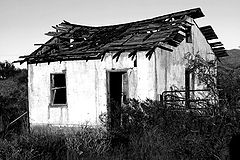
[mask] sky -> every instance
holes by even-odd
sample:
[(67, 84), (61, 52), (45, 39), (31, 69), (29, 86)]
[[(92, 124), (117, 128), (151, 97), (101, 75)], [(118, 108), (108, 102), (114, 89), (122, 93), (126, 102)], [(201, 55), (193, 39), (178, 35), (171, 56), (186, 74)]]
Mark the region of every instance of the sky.
[(239, 49), (240, 43), (240, 1), (238, 0), (0, 0), (0, 61), (10, 61), (18, 60), (19, 56), (32, 54), (31, 53), (40, 46), (33, 46), (37, 43), (45, 43), (50, 37), (43, 34), (55, 30), (51, 27), (60, 23), (64, 20), (74, 23), (83, 25), (98, 26), (117, 24), (129, 22), (151, 18), (174, 12), (200, 7), (206, 17), (195, 19), (199, 27), (209, 25), (211, 25), (226, 49)]

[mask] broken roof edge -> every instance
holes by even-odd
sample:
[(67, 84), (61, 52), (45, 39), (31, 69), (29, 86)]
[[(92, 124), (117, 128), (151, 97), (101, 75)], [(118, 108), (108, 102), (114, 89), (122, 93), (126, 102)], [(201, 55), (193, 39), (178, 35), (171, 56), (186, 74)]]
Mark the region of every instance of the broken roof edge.
[[(156, 51), (157, 48), (164, 50), (168, 52), (173, 52), (173, 49), (167, 48), (167, 46), (159, 44), (159, 45), (145, 47), (134, 49), (119, 50), (111, 51), (113, 50), (108, 51), (104, 51), (100, 52), (95, 51), (91, 52), (91, 55), (89, 55), (90, 52), (85, 54), (81, 53), (77, 53), (68, 55), (68, 54), (57, 55), (53, 56), (51, 55), (45, 60), (46, 57), (41, 56), (43, 55), (31, 56), (21, 56), (21, 58), (25, 58), (23, 60), (19, 60), (14, 62), (14, 63), (18, 63), (23, 64), (21, 63), (27, 62), (27, 64), (49, 63), (53, 62), (57, 62), (77, 60), (83, 60), (87, 62), (87, 61), (92, 60), (100, 60), (102, 61), (105, 56), (106, 53), (111, 54), (113, 54), (113, 61), (116, 57), (116, 62), (117, 62), (120, 55), (122, 52), (128, 53), (127, 57), (132, 59), (133, 60), (137, 53), (138, 52), (142, 52), (142, 51), (146, 52), (146, 58), (148, 58), (150, 60), (152, 53)], [(116, 55), (118, 55), (119, 53), (119, 56)], [(68, 56), (70, 57), (65, 57)]]
[[(228, 56), (228, 55), (225, 48), (223, 46), (222, 42), (218, 41), (215, 41), (219, 39), (216, 33), (211, 25), (208, 25), (200, 27), (196, 24), (201, 32), (205, 38), (207, 42), (210, 46), (212, 50), (212, 51), (215, 55), (217, 58), (222, 57)], [(210, 41), (215, 40), (212, 42)]]
[(75, 27), (97, 28), (106, 27), (115, 27), (123, 25), (127, 25), (139, 23), (147, 23), (153, 21), (167, 18), (180, 16), (185, 15), (186, 15), (194, 19), (200, 18), (205, 16), (202, 11), (200, 7), (186, 10), (184, 10), (172, 13), (164, 14), (165, 15), (155, 17), (142, 20), (141, 20), (130, 22), (123, 23), (110, 25), (94, 26), (86, 25), (82, 25), (71, 23), (65, 20), (63, 20), (63, 24), (64, 23), (71, 25)]
[[(195, 26), (200, 30), (202, 34), (205, 38), (207, 43), (208, 43), (212, 50), (212, 52), (217, 58), (218, 61), (220, 59), (218, 58), (229, 56), (227, 52), (226, 53), (226, 49), (223, 46), (222, 42), (218, 41), (213, 42), (209, 42), (212, 40), (218, 40), (218, 37), (213, 28), (210, 24), (200, 27), (199, 26), (194, 20), (194, 22)], [(203, 30), (202, 32), (202, 28), (204, 29), (208, 29), (206, 30), (210, 29), (210, 32), (212, 32), (212, 36), (214, 36), (214, 38), (209, 41), (208, 39), (206, 35), (207, 34), (205, 31), (205, 34)], [(219, 47), (223, 47), (223, 51), (222, 49), (220, 54), (216, 52), (214, 52), (214, 48), (215, 49)]]
[[(66, 21), (63, 22), (63, 24), (72, 25), (72, 27), (76, 27), (91, 28), (111, 27), (115, 26), (115, 27), (123, 25), (127, 25), (138, 24), (143, 25), (141, 24), (149, 23), (166, 20), (167, 19), (175, 18), (179, 18), (183, 16), (188, 16), (194, 19), (204, 17), (204, 15), (201, 10), (200, 8), (196, 8), (192, 9), (176, 12), (168, 14), (162, 15), (164, 16), (159, 16), (154, 18), (137, 21), (128, 23), (114, 25), (102, 26), (97, 27), (87, 26), (80, 25), (74, 24), (72, 24)], [(21, 56), (18, 58), (23, 58), (25, 59), (20, 61), (23, 63), (26, 61), (28, 62), (29, 60), (30, 55), (35, 55), (38, 57), (36, 54), (44, 48), (44, 45), (42, 45), (29, 55), (29, 57), (27, 56)], [(56, 37), (52, 37), (52, 38), (48, 40), (45, 44), (49, 44), (53, 42)]]

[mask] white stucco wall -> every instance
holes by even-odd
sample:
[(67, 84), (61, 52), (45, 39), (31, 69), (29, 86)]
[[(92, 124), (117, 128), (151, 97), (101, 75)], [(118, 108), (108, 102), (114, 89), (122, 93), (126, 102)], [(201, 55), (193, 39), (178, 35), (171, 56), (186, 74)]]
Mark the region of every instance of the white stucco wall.
[[(216, 59), (215, 58), (215, 57), (210, 46), (205, 38), (194, 21), (192, 20), (194, 19), (189, 18), (188, 21), (193, 24), (192, 27), (192, 43), (186, 43), (185, 38), (183, 41), (178, 47), (172, 47), (173, 51), (174, 52), (165, 51), (167, 50), (156, 49), (155, 55), (157, 63), (156, 62), (157, 68), (156, 66), (157, 74), (157, 94), (161, 94), (162, 92), (166, 90), (170, 90), (171, 85), (172, 86), (177, 86), (179, 89), (184, 88), (185, 84), (185, 70), (187, 61), (188, 60), (184, 59), (184, 55), (187, 53), (194, 55), (198, 54), (205, 59), (212, 60)], [(196, 82), (195, 85), (195, 89), (200, 88), (203, 86), (199, 86)]]
[[(129, 81), (132, 84), (137, 81), (136, 71), (133, 67), (134, 62), (127, 58), (127, 53), (123, 53), (118, 62), (112, 59), (112, 54), (107, 54), (103, 63), (99, 60), (85, 61), (66, 61), (61, 63), (59, 62), (53, 62), (49, 64), (45, 63), (33, 64), (28, 64), (29, 82), (29, 99), (30, 121), (31, 125), (38, 124), (87, 124), (85, 123), (94, 124), (98, 124), (99, 114), (106, 112), (107, 95), (106, 90), (106, 71), (116, 69), (128, 69)], [(50, 99), (50, 74), (55, 73), (63, 73), (64, 71), (66, 74), (67, 98), (67, 106), (61, 107), (49, 107)], [(129, 93), (131, 97), (136, 96), (136, 89), (129, 88), (130, 93)]]
[[(189, 52), (194, 54), (199, 53), (205, 58), (214, 58), (214, 56), (208, 53), (212, 52), (210, 47), (198, 28), (190, 18), (189, 21), (194, 24), (192, 29), (193, 33), (193, 43), (186, 43), (185, 40), (176, 48), (172, 47), (173, 52), (170, 52), (157, 48), (149, 61), (145, 56), (147, 52), (137, 52), (137, 67), (134, 67), (134, 62), (128, 57), (128, 53), (122, 53), (117, 63), (116, 59), (112, 59), (113, 54), (109, 53), (107, 54), (102, 62), (99, 60), (92, 60), (86, 61), (82, 60), (76, 61), (52, 62), (50, 63), (28, 64), (28, 76), (30, 123), (33, 125), (46, 124), (73, 125), (90, 124), (94, 125), (99, 124), (99, 115), (107, 111), (107, 76), (106, 72), (112, 70), (127, 70), (128, 75), (129, 93), (129, 97), (143, 100), (147, 98), (154, 99), (158, 99), (158, 95), (167, 90), (174, 85), (180, 87), (184, 86), (185, 74), (185, 61), (183, 58), (185, 53)], [(54, 108), (49, 107), (50, 99), (50, 74), (55, 73), (61, 73), (66, 72), (67, 100), (67, 106)]]

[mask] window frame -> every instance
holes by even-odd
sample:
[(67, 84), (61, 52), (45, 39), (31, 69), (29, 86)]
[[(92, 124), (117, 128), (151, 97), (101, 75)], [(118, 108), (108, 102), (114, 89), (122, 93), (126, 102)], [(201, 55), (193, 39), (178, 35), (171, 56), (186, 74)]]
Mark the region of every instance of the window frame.
[[(50, 105), (48, 106), (53, 107), (60, 107), (67, 106), (67, 88), (66, 77), (66, 73), (64, 72), (60, 72), (62, 73), (50, 73)], [(64, 89), (65, 87), (66, 93), (66, 103), (60, 104), (55, 104), (54, 101), (55, 97), (54, 97), (56, 94), (56, 90), (60, 89)], [(65, 86), (63, 87), (54, 87), (54, 75), (60, 75), (58, 74), (64, 75), (65, 81)]]

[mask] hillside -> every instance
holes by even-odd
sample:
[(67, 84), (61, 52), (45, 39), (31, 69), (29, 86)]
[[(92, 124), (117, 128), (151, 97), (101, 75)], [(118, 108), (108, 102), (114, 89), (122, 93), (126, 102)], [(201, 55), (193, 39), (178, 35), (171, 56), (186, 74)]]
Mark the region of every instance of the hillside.
[(235, 69), (240, 67), (240, 49), (230, 49), (232, 50), (227, 50), (227, 52), (229, 56), (220, 58), (219, 68), (220, 66), (220, 68), (224, 67), (226, 69)]

